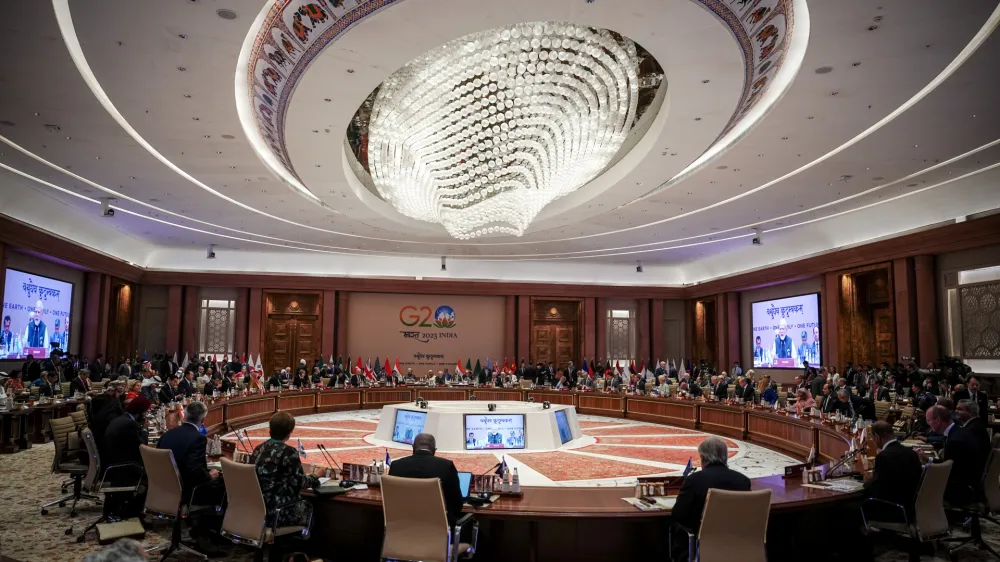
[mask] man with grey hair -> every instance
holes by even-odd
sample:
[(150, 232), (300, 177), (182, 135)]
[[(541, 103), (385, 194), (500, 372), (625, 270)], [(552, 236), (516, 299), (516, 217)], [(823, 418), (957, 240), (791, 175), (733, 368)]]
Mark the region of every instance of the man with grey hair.
[[(734, 491), (751, 491), (751, 480), (746, 476), (727, 467), (728, 451), (725, 441), (718, 437), (710, 436), (697, 447), (702, 469), (686, 476), (672, 511), (674, 522), (697, 535), (699, 529), (707, 495), (710, 488)], [(673, 559), (687, 559), (687, 535), (683, 531), (675, 530), (672, 555)]]
[[(164, 433), (157, 444), (157, 448), (170, 450), (180, 475), (184, 501), (200, 505), (220, 505), (225, 491), (222, 479), (217, 470), (208, 470), (206, 452), (207, 440), (203, 423), (207, 413), (207, 405), (198, 401), (193, 401), (185, 407), (183, 424)], [(217, 529), (221, 523), (221, 517), (200, 517), (192, 529), (192, 536), (196, 539), (199, 550), (206, 554), (217, 553), (218, 549), (212, 544), (205, 532), (211, 529)]]
[(852, 418), (855, 417), (855, 411), (851, 399), (850, 392), (843, 388), (836, 390), (837, 399), (831, 408), (831, 413), (839, 413), (848, 418)]
[(988, 451), (990, 447), (990, 438), (985, 424), (979, 416), (980, 412), (979, 406), (976, 400), (969, 398), (958, 401), (955, 412), (958, 423), (972, 434), (980, 444), (983, 449)]

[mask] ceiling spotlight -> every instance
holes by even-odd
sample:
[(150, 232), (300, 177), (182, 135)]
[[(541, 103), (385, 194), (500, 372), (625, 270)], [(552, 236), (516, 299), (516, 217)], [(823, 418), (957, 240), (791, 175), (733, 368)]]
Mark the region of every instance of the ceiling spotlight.
[(221, 138), (228, 140), (232, 140), (236, 138), (232, 135), (228, 134), (224, 134), (220, 136), (222, 137)]
[(188, 37), (188, 35), (184, 34), (178, 34), (178, 37), (182, 39), (187, 39)]
[(446, 258), (446, 256), (441, 256), (441, 268), (440, 266), (441, 271), (447, 271)]
[(754, 235), (752, 239), (752, 245), (757, 246), (761, 246), (764, 244), (762, 235), (763, 231), (757, 226), (754, 230)]
[(180, 66), (179, 67), (178, 65), (177, 70), (183, 72), (187, 70), (186, 67)]
[(233, 20), (237, 18), (237, 13), (230, 9), (220, 9), (215, 12), (220, 18), (228, 20)]
[(637, 262), (636, 271), (637, 273), (641, 273), (644, 271), (643, 268), (642, 261), (640, 260), (638, 261)]
[(111, 199), (103, 196), (100, 200), (101, 207), (100, 214), (101, 217), (110, 218), (114, 217), (115, 213), (114, 209), (110, 208)]
[(216, 259), (215, 246), (214, 244), (210, 244), (207, 249), (207, 253), (206, 258), (209, 259)]

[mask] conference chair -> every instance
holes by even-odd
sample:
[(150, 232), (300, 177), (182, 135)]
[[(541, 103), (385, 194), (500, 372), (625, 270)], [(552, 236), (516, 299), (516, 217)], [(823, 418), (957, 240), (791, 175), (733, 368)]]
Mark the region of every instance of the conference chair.
[[(474, 556), (477, 544), (479, 526), (471, 514), (465, 514), (450, 529), (439, 478), (424, 479), (396, 477), (386, 475), (381, 478), (385, 532), (380, 560), (399, 560), (433, 562), (453, 562), (460, 559), (470, 559)], [(461, 531), (471, 520), (472, 524), (472, 543), (460, 543)]]
[(33, 385), (29, 387), (29, 398), (35, 401), (39, 400), (40, 396), (40, 387)]
[(954, 508), (950, 506), (945, 509), (959, 513), (968, 517), (970, 535), (966, 537), (946, 539), (942, 542), (959, 542), (960, 544), (949, 551), (949, 556), (953, 559), (957, 551), (968, 546), (975, 546), (990, 553), (1000, 559), (1000, 554), (986, 543), (982, 537), (981, 520), (985, 519), (999, 525), (1000, 523), (994, 516), (1000, 511), (1000, 450), (994, 448), (990, 452), (982, 477), (982, 495), (979, 501), (975, 504)]
[[(919, 547), (923, 543), (940, 539), (949, 534), (949, 525), (944, 508), (944, 493), (952, 466), (951, 460), (939, 463), (930, 463), (924, 466), (919, 486), (916, 493), (912, 521), (903, 505), (870, 497), (862, 502), (861, 511), (866, 534), (874, 530), (891, 532), (912, 539), (910, 556), (911, 560), (919, 558)], [(876, 503), (885, 508), (895, 508), (901, 517), (892, 521), (871, 520), (868, 513)]]
[[(731, 562), (735, 560), (742, 562), (766, 562), (766, 534), (770, 508), (771, 490), (745, 491), (730, 491), (718, 489), (710, 489), (707, 494), (700, 528), (697, 532), (677, 523), (673, 523), (687, 534), (688, 540), (688, 562)], [(739, 525), (733, 525), (731, 521), (741, 521)], [(669, 533), (671, 542), (674, 534)]]
[(890, 407), (890, 403), (885, 401), (875, 401), (874, 404), (875, 412), (875, 416), (877, 420), (887, 420), (888, 414)]
[[(311, 510), (308, 524), (304, 526), (278, 526), (277, 523), (282, 511), (298, 504), (308, 504), (308, 500), (301, 499), (282, 506), (271, 512), (267, 512), (259, 482), (254, 465), (238, 463), (225, 458), (221, 460), (228, 500), (228, 504), (220, 534), (235, 543), (249, 546), (255, 549), (255, 560), (262, 562), (264, 558), (264, 549), (280, 537), (297, 537), (304, 540), (309, 538), (312, 515)], [(266, 524), (269, 516), (272, 524)]]
[[(218, 510), (219, 506), (201, 505), (194, 505), (190, 502), (184, 503), (180, 475), (172, 451), (168, 449), (157, 449), (144, 445), (140, 445), (140, 452), (147, 478), (147, 494), (143, 513), (174, 523), (170, 543), (146, 550), (150, 553), (163, 551), (161, 562), (177, 550), (189, 553), (203, 560), (207, 559), (207, 556), (190, 547), (181, 543), (182, 521), (197, 513), (212, 510)], [(192, 499), (198, 489), (197, 485), (192, 492)]]
[[(73, 486), (72, 493), (41, 505), (41, 515), (47, 515), (50, 507), (57, 505), (64, 508), (68, 501), (73, 500), (70, 517), (77, 517), (76, 506), (79, 500), (83, 499), (92, 500), (99, 500), (98, 496), (85, 492), (85, 488), (89, 490), (89, 486), (85, 486), (85, 479), (91, 483), (96, 476), (96, 468), (84, 462), (81, 448), (71, 446), (71, 437), (75, 437), (78, 426), (72, 416), (68, 416), (49, 420), (50, 432), (53, 438), (55, 452), (52, 467), (52, 473), (68, 475), (70, 479), (61, 483), (61, 492), (66, 495), (69, 484)], [(90, 432), (84, 427), (83, 432)]]
[(103, 391), (105, 383), (103, 380), (99, 382), (91, 382), (91, 386), (92, 390), (98, 392), (98, 393), (103, 392)]
[(71, 385), (69, 382), (63, 382), (59, 384), (61, 392), (64, 397), (71, 397), (70, 391)]
[[(79, 543), (84, 542), (86, 534), (98, 525), (107, 521), (116, 521), (120, 519), (119, 514), (124, 505), (121, 500), (135, 493), (141, 482), (143, 467), (137, 464), (130, 463), (105, 467), (101, 462), (100, 457), (93, 434), (89, 429), (83, 429), (82, 436), (89, 459), (89, 464), (95, 477), (94, 481), (85, 483), (85, 487), (89, 492), (102, 494), (104, 507), (102, 515), (87, 526), (75, 540)], [(136, 476), (134, 484), (113, 485), (108, 476), (113, 470), (120, 471), (128, 467)], [(74, 532), (72, 523), (65, 531), (65, 535), (70, 535)], [(96, 480), (96, 474), (101, 474), (100, 480)]]

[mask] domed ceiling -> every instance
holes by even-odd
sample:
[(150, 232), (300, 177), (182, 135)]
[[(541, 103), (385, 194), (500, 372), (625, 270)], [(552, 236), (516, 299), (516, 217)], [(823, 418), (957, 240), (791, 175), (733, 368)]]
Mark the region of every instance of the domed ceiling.
[[(580, 1), (364, 0), (189, 0), (151, 3), (140, 12), (126, 0), (95, 0), (85, 5), (57, 0), (40, 3), (6, 3), (0, 8), (6, 56), (0, 63), (0, 213), (149, 269), (231, 271), (665, 285), (696, 283), (995, 210), (1000, 206), (1000, 116), (994, 102), (1000, 54), (996, 1), (956, 6), (933, 1), (671, 0)], [(117, 211), (113, 219), (99, 217), (103, 200)], [(203, 259), (208, 244), (216, 244), (216, 261)], [(439, 272), (441, 256), (448, 257), (448, 272)], [(757, 232), (765, 245), (750, 246)]]

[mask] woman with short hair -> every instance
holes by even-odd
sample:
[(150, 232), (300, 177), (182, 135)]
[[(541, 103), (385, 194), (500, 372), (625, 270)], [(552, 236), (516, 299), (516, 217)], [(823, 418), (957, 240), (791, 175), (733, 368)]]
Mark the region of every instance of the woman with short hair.
[[(276, 509), (296, 501), (300, 498), (300, 492), (307, 487), (314, 487), (320, 483), (315, 475), (304, 473), (298, 449), (286, 443), (295, 427), (295, 418), (286, 412), (280, 410), (272, 416), (269, 425), (270, 439), (257, 446), (251, 455), (250, 462), (254, 464), (269, 517), (269, 525)], [(277, 526), (306, 525), (310, 519), (311, 507), (308, 503), (301, 502), (282, 509), (278, 517)]]

